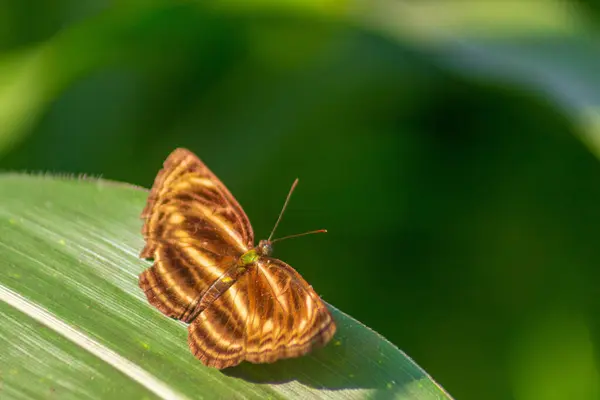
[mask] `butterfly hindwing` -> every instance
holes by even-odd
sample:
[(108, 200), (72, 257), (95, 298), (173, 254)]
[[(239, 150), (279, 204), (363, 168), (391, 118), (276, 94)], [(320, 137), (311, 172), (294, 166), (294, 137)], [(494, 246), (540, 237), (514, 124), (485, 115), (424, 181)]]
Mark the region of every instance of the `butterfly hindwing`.
[(261, 289), (251, 291), (250, 295), (254, 297), (249, 300), (249, 304), (256, 304), (253, 308), (254, 314), (250, 316), (247, 331), (246, 360), (255, 363), (269, 363), (284, 358), (296, 357), (306, 354), (315, 348), (323, 345), (328, 342), (335, 333), (336, 327), (332, 317), (324, 303), (308, 283), (291, 267), (282, 261), (271, 257), (264, 257), (257, 263), (257, 267), (254, 271), (253, 284)]
[(198, 316), (188, 327), (188, 343), (192, 354), (206, 365), (221, 369), (239, 364), (245, 358), (246, 338), (246, 315), (248, 315), (247, 294), (248, 285), (246, 280), (243, 276), (236, 282), (216, 300), (201, 312)]
[(188, 340), (192, 353), (204, 363), (213, 367), (222, 368), (233, 366), (244, 360), (255, 363), (270, 363), (280, 359), (301, 356), (328, 342), (335, 332), (336, 328), (332, 318), (325, 305), (314, 291), (293, 268), (279, 260), (265, 257), (258, 262), (216, 301), (204, 310), (190, 326)]

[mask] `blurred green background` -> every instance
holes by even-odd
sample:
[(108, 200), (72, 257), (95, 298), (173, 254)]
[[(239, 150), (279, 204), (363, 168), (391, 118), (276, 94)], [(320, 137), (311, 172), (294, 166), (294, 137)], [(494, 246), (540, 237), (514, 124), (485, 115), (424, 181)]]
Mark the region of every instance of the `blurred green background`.
[(266, 238), (294, 177), (301, 181), (278, 232), (279, 236), (325, 227), (331, 233), (278, 244), (275, 254), (297, 268), (326, 300), (384, 335), (413, 358), (458, 399), (600, 399), (600, 289), (600, 163), (600, 21), (595, 3), (560, 1), (269, 1), (234, 2), (69, 0), (43, 1), (1, 0), (0, 9), (0, 169), (85, 174), (150, 186), (165, 157), (177, 146), (188, 147), (199, 155), (232, 191), (251, 218), (258, 238)]

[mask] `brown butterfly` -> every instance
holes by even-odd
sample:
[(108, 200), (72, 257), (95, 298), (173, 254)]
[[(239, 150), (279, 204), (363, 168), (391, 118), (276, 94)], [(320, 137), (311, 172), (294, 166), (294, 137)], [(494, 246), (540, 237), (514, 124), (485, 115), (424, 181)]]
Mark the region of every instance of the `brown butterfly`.
[[(139, 257), (154, 259), (153, 266), (143, 271), (139, 278), (139, 286), (144, 290), (149, 302), (167, 316), (189, 323), (188, 332), (188, 343), (192, 353), (206, 365), (221, 369), (236, 365), (245, 360), (254, 363), (270, 363), (280, 359), (301, 356), (328, 342), (335, 333), (336, 326), (326, 306), (312, 288), (291, 266), (271, 256), (273, 239), (262, 240), (255, 247), (253, 230), (248, 218), (236, 200), (216, 176), (190, 151), (179, 148), (170, 154), (156, 178), (141, 217), (145, 220), (142, 231), (147, 242)], [(296, 184), (296, 180), (286, 200), (282, 213)]]

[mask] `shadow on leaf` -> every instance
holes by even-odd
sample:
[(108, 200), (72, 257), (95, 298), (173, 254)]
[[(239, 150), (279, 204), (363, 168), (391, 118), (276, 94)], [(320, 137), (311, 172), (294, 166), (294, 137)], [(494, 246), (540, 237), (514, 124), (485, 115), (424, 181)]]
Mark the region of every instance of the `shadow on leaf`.
[(363, 389), (375, 389), (376, 398), (385, 399), (395, 397), (401, 392), (410, 391), (409, 387), (415, 384), (421, 387), (424, 382), (432, 384), (432, 391), (436, 391), (435, 386), (428, 375), (413, 363), (410, 359), (377, 333), (365, 327), (354, 321), (338, 310), (329, 306), (338, 325), (338, 329), (333, 339), (324, 348), (318, 349), (306, 356), (292, 359), (281, 360), (272, 364), (257, 364), (243, 363), (238, 366), (223, 370), (223, 374), (255, 383), (277, 385), (295, 380), (312, 388), (322, 390)]

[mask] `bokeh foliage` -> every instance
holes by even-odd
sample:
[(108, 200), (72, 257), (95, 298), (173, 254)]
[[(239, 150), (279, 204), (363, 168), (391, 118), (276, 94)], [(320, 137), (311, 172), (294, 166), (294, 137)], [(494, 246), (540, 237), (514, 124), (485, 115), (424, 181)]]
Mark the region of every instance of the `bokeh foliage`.
[(600, 255), (596, 242), (600, 234), (600, 170), (596, 156), (600, 153), (600, 58), (598, 24), (594, 6), (581, 2), (544, 1), (498, 2), (297, 1), (215, 2), (87, 2), (57, 1), (52, 7), (16, 1), (6, 2), (0, 27), (0, 169), (84, 173), (149, 186), (164, 157), (177, 145), (191, 148), (221, 177), (248, 212), (258, 236), (267, 236), (289, 184), (298, 175), (302, 180), (281, 228), (280, 235), (327, 227), (330, 234), (279, 244), (276, 254), (297, 268), (328, 301), (384, 335), (410, 355), (458, 399), (596, 398), (599, 394), (600, 299), (598, 290)]

